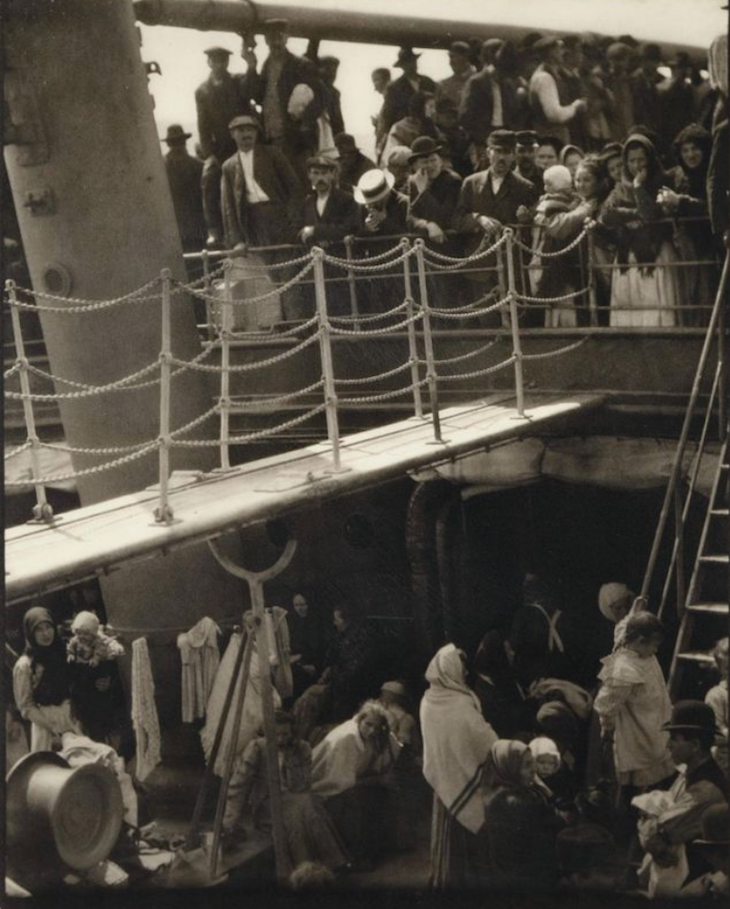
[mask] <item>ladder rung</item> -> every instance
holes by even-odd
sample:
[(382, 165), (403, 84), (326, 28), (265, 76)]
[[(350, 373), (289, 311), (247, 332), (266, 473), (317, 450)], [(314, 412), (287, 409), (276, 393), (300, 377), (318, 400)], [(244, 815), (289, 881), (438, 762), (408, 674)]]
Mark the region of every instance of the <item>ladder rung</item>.
[(689, 651), (685, 652), (677, 653), (677, 659), (685, 661), (706, 664), (714, 664), (714, 658), (710, 653), (703, 651)]
[(730, 561), (730, 556), (727, 554), (707, 554), (699, 556), (699, 561), (704, 563), (719, 564), (728, 564)]
[(711, 509), (711, 515), (717, 517), (726, 517), (730, 516), (730, 509), (726, 508)]
[(727, 603), (698, 602), (690, 605), (686, 609), (687, 612), (719, 615), (728, 615), (729, 608)]

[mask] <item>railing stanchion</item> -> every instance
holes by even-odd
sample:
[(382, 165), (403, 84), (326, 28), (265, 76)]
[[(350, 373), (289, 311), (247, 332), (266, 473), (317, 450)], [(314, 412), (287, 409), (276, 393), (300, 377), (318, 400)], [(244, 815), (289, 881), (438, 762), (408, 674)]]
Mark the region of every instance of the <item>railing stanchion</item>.
[(513, 355), (515, 359), (515, 384), (517, 411), (520, 417), (524, 417), (524, 399), (523, 366), (520, 336), (519, 332), (517, 298), (513, 253), (513, 232), (511, 228), (506, 228), (504, 232), (506, 239), (505, 252), (508, 286), (507, 295), (509, 302), (511, 328), (513, 343)]
[(335, 472), (341, 472), (340, 447), (337, 402), (332, 355), (330, 326), (328, 317), (323, 263), (324, 251), (318, 247), (314, 247), (311, 252), (314, 259), (314, 281), (317, 312), (319, 319), (319, 329), (321, 360), (323, 373), (328, 438), (332, 447), (333, 468)]
[[(359, 314), (359, 309), (357, 295), (357, 285), (355, 273), (350, 266), (347, 271), (347, 277), (349, 289), (351, 314), (355, 320), (354, 325), (355, 330), (360, 330), (360, 324), (358, 320)], [(353, 253), (354, 239), (353, 235), (349, 235), (344, 238), (346, 257), (348, 262), (352, 261), (354, 257)]]
[(598, 323), (597, 302), (595, 265), (595, 243), (594, 232), (595, 226), (594, 222), (589, 222), (587, 230), (587, 267), (589, 298), (589, 318), (591, 327), (596, 327)]
[(171, 443), (170, 430), (171, 363), (172, 354), (171, 345), (171, 270), (167, 268), (161, 270), (161, 336), (160, 365), (160, 400), (159, 445), (159, 503), (155, 511), (155, 520), (159, 523), (172, 523), (173, 513), (169, 503), (170, 447)]
[(207, 248), (204, 248), (201, 255), (202, 263), (204, 284), (203, 285), (205, 296), (206, 328), (209, 341), (214, 341), (213, 309), (210, 298), (211, 290), (210, 267), (210, 254)]
[(730, 351), (730, 338), (727, 333), (726, 305), (720, 305), (718, 313), (717, 342), (717, 353), (719, 374), (718, 397), (718, 438), (721, 442), (724, 439), (728, 424), (727, 395), (730, 390), (728, 386), (727, 357)]
[(9, 299), (16, 352), (16, 361), (19, 365), (19, 376), (23, 408), (27, 434), (27, 441), (30, 445), (30, 453), (32, 480), (35, 491), (36, 503), (32, 510), (33, 520), (38, 521), (53, 522), (53, 508), (47, 500), (45, 487), (41, 481), (40, 455), (41, 445), (37, 435), (30, 385), (28, 361), (26, 356), (19, 309), (16, 305), (17, 299), (16, 283), (12, 280), (7, 280), (6, 285)]
[[(423, 407), (421, 394), (416, 331), (414, 317), (415, 311), (412, 293), (410, 265), (410, 257), (406, 256), (403, 261), (406, 310), (408, 321), (408, 330), (409, 357), (414, 404), (414, 412), (416, 417), (423, 418)], [(403, 238), (400, 242), (405, 254), (412, 248), (408, 238)]]
[(230, 435), (230, 338), (233, 321), (230, 275), (233, 264), (228, 258), (224, 264), (224, 296), (221, 315), (221, 378), (219, 403), (220, 415), (220, 450), (221, 468), (230, 469), (229, 439)]
[(426, 378), (428, 383), (431, 412), (435, 439), (439, 444), (443, 442), (441, 427), (438, 396), (437, 377), (433, 346), (433, 341), (430, 318), (430, 313), (424, 256), (424, 241), (420, 238), (415, 241), (419, 288), (419, 293), (422, 313), (424, 344), (427, 366)]
[(677, 614), (680, 615), (684, 611), (686, 591), (684, 567), (684, 531), (683, 504), (680, 483), (676, 483), (674, 494), (675, 526), (675, 537), (677, 546), (675, 570), (676, 576), (676, 594)]

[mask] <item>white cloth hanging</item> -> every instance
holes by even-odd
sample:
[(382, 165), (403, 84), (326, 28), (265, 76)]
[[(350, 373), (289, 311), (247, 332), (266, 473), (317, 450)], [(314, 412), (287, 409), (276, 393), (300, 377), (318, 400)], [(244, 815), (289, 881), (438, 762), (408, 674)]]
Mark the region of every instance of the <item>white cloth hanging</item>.
[(145, 638), (137, 638), (132, 644), (131, 686), (132, 690), (132, 719), (136, 740), (136, 765), (135, 774), (138, 780), (143, 781), (161, 760), (161, 740), (159, 722), (154, 696), (155, 690), (147, 642)]
[(205, 715), (206, 707), (220, 663), (220, 656), (218, 646), (219, 627), (211, 618), (205, 617), (187, 632), (179, 635), (177, 639), (177, 645), (180, 651), (182, 666), (182, 720), (187, 724)]

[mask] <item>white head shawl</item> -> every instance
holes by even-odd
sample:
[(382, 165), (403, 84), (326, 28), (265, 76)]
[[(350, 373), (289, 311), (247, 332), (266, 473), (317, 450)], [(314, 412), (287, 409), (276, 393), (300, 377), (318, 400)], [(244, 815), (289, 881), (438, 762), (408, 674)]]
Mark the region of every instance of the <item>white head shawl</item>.
[(616, 620), (612, 608), (616, 602), (627, 597), (633, 599), (634, 595), (625, 584), (618, 582), (610, 582), (601, 586), (598, 596), (598, 606), (602, 615), (610, 621), (615, 624)]

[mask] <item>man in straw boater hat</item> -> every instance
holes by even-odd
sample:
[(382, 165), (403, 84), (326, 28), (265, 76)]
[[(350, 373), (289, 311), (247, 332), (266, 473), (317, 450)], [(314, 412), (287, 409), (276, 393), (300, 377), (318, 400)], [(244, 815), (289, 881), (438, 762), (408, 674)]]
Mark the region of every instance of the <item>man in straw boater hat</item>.
[(658, 867), (671, 867), (679, 861), (678, 846), (685, 845), (689, 873), (684, 880), (691, 880), (710, 870), (707, 860), (693, 841), (701, 837), (703, 816), (714, 805), (727, 805), (730, 786), (727, 778), (712, 757), (711, 750), (717, 732), (714, 714), (710, 706), (698, 700), (683, 700), (674, 705), (670, 721), (663, 726), (670, 734), (669, 749), (679, 773), (667, 794), (667, 808), (657, 817), (656, 832), (645, 842), (645, 849)]
[(436, 89), (434, 81), (428, 77), (418, 73), (418, 60), (421, 54), (416, 54), (411, 47), (400, 47), (396, 61), (393, 66), (402, 70), (403, 74), (388, 85), (385, 93), (383, 106), (380, 116), (382, 127), (386, 136), (394, 124), (409, 115), (409, 104), (412, 97), (417, 93), (423, 93), (434, 94)]
[[(471, 254), (482, 248), (489, 247), (500, 237), (505, 226), (514, 225), (521, 220), (531, 221), (531, 210), (540, 195), (534, 185), (513, 171), (515, 152), (515, 133), (501, 129), (492, 131), (486, 140), (489, 167), (464, 179), (454, 218), (456, 230), (465, 235), (466, 253)], [(464, 273), (471, 285), (472, 295), (475, 299), (482, 297), (489, 288), (497, 286), (496, 259), (493, 255), (476, 263), (476, 269)], [(484, 325), (501, 325), (500, 313), (489, 313), (484, 318)]]
[(231, 53), (227, 48), (212, 45), (205, 52), (210, 72), (209, 77), (195, 91), (198, 131), (202, 155), (205, 162), (202, 178), (203, 203), (210, 245), (216, 246), (222, 239), (222, 223), (220, 205), (220, 189), (221, 165), (235, 150), (235, 144), (230, 134), (228, 126), (232, 118), (250, 111), (253, 94), (253, 84), (248, 76), (243, 74), (232, 74), (228, 71)]

